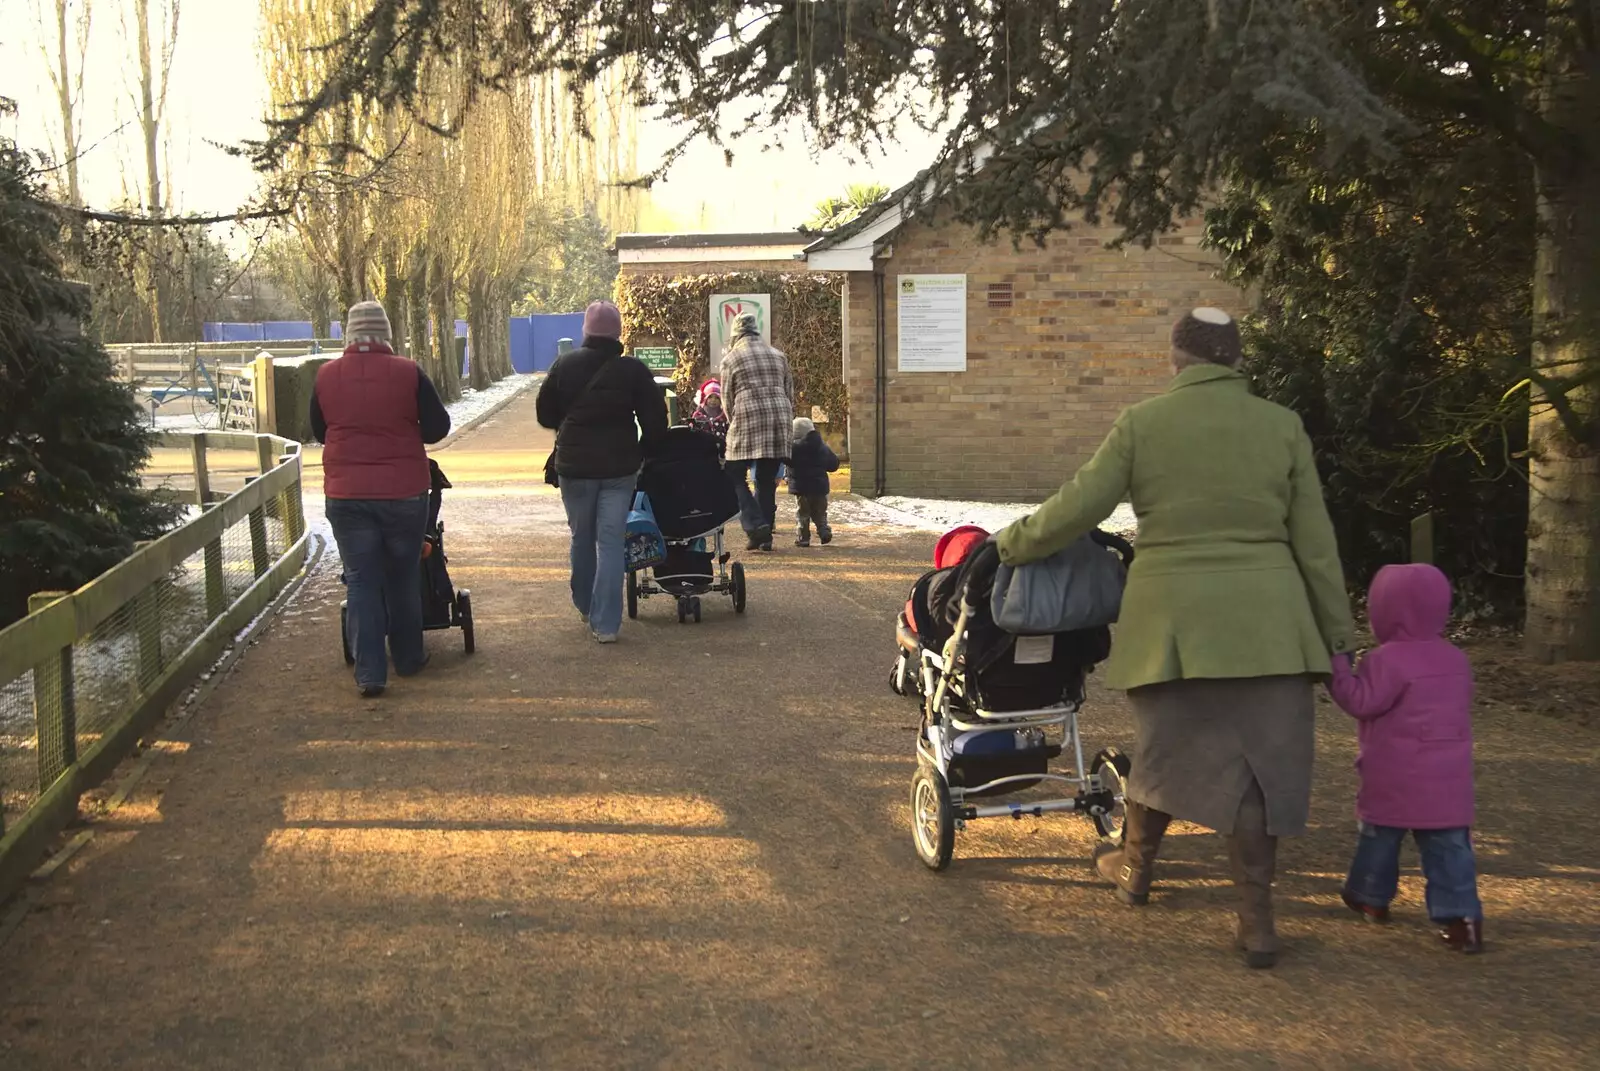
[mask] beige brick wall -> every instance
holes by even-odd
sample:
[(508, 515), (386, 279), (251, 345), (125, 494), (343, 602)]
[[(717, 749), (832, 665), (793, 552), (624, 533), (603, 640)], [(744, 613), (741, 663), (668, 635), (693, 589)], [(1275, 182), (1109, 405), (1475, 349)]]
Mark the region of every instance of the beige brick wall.
[[(1081, 226), (1053, 236), (1042, 250), (1027, 241), (1014, 250), (1008, 238), (982, 245), (967, 227), (945, 224), (912, 224), (893, 239), (893, 255), (885, 262), (886, 409), (885, 492), (889, 494), (1003, 501), (1037, 501), (1055, 490), (1092, 453), (1122, 408), (1162, 390), (1170, 376), (1167, 358), (1169, 326), (1184, 310), (1203, 303), (1240, 311), (1242, 292), (1215, 277), (1217, 258), (1201, 248), (1198, 222), (1162, 238), (1154, 249), (1106, 250), (1114, 231)], [(964, 272), (968, 277), (966, 373), (902, 373), (898, 372), (896, 275)], [(871, 495), (876, 475), (875, 410), (875, 293), (872, 273), (851, 272), (845, 295), (845, 367), (852, 408), (852, 491)], [(1012, 308), (988, 308), (988, 284), (1012, 283)]]

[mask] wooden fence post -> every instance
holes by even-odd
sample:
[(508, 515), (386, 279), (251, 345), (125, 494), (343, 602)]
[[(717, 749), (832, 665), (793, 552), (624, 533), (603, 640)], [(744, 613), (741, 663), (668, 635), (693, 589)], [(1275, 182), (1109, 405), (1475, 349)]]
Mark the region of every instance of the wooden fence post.
[[(280, 496), (286, 528), (286, 549), (298, 540), (305, 532), (301, 479), (297, 478)], [(279, 458), (280, 464), (293, 462), (301, 470), (297, 475), (303, 476), (303, 459), (299, 453), (286, 453)]]
[[(265, 508), (264, 504), (248, 512), (254, 572), (257, 577), (264, 575), (271, 566), (271, 558), (268, 547)], [(273, 466), (273, 446), (270, 437), (258, 436), (257, 441), (258, 463), (262, 475), (269, 472)], [(247, 486), (261, 477), (246, 477)]]
[(1412, 520), (1410, 529), (1411, 561), (1415, 563), (1433, 564), (1435, 559), (1435, 534), (1434, 515), (1430, 512), (1420, 515)]
[[(162, 646), (160, 602), (159, 598), (160, 580), (149, 584), (133, 597), (131, 604), (139, 654), (138, 677), (141, 691), (147, 688), (159, 678), (164, 669)], [(149, 546), (148, 542), (136, 543), (136, 550)]]
[(253, 401), (255, 412), (255, 432), (275, 434), (277, 430), (274, 364), (272, 353), (264, 352), (255, 358), (251, 365), (253, 386)]
[[(35, 666), (33, 672), (33, 686), (39, 791), (44, 792), (77, 761), (73, 653), (73, 647), (69, 644), (51, 657)], [(41, 592), (29, 596), (29, 612), (34, 613), (69, 593), (63, 592)]]
[(195, 501), (202, 511), (207, 507), (210, 492), (207, 461), (206, 432), (197, 432), (191, 438), (192, 461), (195, 484)]

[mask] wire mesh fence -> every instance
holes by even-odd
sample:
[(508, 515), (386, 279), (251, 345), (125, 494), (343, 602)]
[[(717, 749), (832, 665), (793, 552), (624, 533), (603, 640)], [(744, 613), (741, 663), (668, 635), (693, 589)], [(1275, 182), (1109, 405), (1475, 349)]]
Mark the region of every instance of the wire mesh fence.
[[(73, 605), (50, 607), (29, 619), (55, 614), (48, 638), (41, 622), (20, 622), (0, 635), (0, 753), (0, 831), (11, 828), (55, 781), (155, 699), (162, 703), (175, 677), (202, 673), (199, 643), (214, 626), (242, 627), (260, 604), (286, 582), (289, 574), (278, 567), (300, 547), (304, 527), (296, 447), (282, 439), (232, 435), (219, 444), (232, 454), (255, 441), (259, 468), (239, 479), (237, 491), (209, 494), (207, 509), (196, 508), (188, 522), (66, 599)], [(193, 487), (206, 487), (206, 445), (197, 448)], [(93, 624), (86, 633), (74, 635), (76, 620)]]

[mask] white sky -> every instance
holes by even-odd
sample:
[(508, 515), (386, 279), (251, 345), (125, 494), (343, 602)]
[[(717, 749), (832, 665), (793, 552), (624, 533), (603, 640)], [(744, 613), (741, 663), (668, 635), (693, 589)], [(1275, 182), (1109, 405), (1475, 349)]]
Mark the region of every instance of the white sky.
[[(248, 200), (257, 185), (251, 166), (210, 143), (235, 143), (260, 133), (265, 90), (255, 50), (258, 0), (184, 0), (168, 105), (169, 158), (166, 170), (169, 202), (177, 212), (226, 213)], [(937, 139), (912, 129), (876, 163), (865, 166), (839, 150), (814, 156), (799, 129), (785, 131), (778, 151), (737, 148), (734, 167), (725, 167), (721, 150), (705, 144), (684, 157), (651, 193), (652, 209), (642, 226), (652, 230), (763, 230), (789, 228), (808, 218), (815, 203), (855, 182), (878, 181), (895, 188), (928, 163), (938, 149)], [(119, 16), (131, 0), (95, 0), (84, 101), (80, 180), (87, 203), (106, 207), (137, 191), (137, 177), (143, 174), (142, 154), (129, 87), (136, 65)], [(3, 120), (5, 133), (25, 147), (46, 148), (57, 114), (35, 18), (35, 7), (52, 6), (51, 0), (0, 0), (0, 94), (18, 101), (19, 116)], [(639, 165), (647, 170), (677, 138), (676, 128), (658, 121), (641, 123)]]

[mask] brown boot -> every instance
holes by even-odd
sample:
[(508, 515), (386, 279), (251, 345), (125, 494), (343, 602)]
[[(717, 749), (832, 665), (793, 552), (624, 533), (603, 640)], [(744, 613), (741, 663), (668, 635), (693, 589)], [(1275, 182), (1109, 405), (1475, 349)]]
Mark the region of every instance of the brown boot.
[(1253, 786), (1241, 806), (1233, 835), (1229, 838), (1230, 856), (1238, 897), (1238, 926), (1235, 946), (1244, 953), (1247, 966), (1258, 969), (1274, 967), (1281, 949), (1275, 928), (1272, 894), (1276, 858), (1277, 838), (1267, 834), (1265, 804), (1258, 786)]
[(1141, 906), (1147, 903), (1156, 858), (1161, 841), (1171, 819), (1170, 815), (1127, 800), (1123, 843), (1105, 842), (1095, 848), (1094, 865), (1100, 876), (1116, 887), (1119, 899), (1130, 906)]

